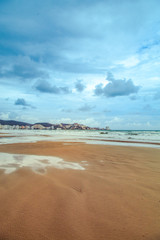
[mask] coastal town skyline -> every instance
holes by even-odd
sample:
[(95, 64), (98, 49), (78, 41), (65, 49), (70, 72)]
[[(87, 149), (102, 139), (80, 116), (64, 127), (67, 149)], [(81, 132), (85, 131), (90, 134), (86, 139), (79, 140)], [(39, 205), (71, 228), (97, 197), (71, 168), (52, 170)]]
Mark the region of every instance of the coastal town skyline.
[(109, 126), (104, 127), (106, 128), (93, 127), (87, 126), (83, 124), (75, 123), (62, 123), (56, 124), (45, 122), (33, 123), (33, 124), (25, 122), (21, 122), (12, 120), (1, 120), (0, 118), (0, 129), (3, 130), (19, 130), (19, 129), (23, 130), (27, 129), (25, 130), (110, 130)]
[(134, 1), (128, 0), (98, 1), (94, 0), (68, 1), (62, 0), (44, 1), (40, 0), (28, 1), (7, 1), (0, 1), (0, 32), (1, 36), (0, 43), (0, 88), (1, 92), (0, 101), (0, 119), (21, 121), (33, 123), (37, 122), (64, 123), (78, 123), (87, 126), (104, 128), (108, 126), (112, 129), (160, 130), (160, 33), (159, 29), (160, 17), (160, 0), (142, 0)]

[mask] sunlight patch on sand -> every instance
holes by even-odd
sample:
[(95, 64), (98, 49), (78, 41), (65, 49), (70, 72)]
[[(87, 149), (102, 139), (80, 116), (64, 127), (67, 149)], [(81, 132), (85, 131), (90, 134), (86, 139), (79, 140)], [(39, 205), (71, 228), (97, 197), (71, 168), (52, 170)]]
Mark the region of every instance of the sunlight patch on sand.
[(81, 164), (70, 162), (65, 161), (59, 157), (45, 156), (32, 155), (16, 154), (0, 153), (0, 169), (4, 170), (5, 173), (8, 174), (13, 172), (21, 168), (26, 167), (30, 168), (35, 172), (41, 174), (46, 173), (48, 167), (54, 167), (60, 169), (69, 169), (80, 170), (84, 170), (85, 168), (80, 165)]

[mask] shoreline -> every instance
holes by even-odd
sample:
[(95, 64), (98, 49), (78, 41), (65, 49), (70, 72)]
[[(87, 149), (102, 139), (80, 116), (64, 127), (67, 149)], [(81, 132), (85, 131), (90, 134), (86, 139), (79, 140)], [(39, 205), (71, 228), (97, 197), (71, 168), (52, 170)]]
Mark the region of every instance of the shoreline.
[(147, 141), (137, 140), (128, 140), (110, 139), (94, 138), (94, 135), (92, 138), (88, 138), (86, 135), (86, 138), (80, 138), (76, 137), (67, 139), (68, 138), (57, 139), (59, 140), (52, 139), (48, 140), (48, 138), (54, 137), (51, 135), (38, 135), (40, 136), (38, 137), (42, 139), (30, 139), (24, 140), (22, 142), (21, 136), (22, 138), (29, 137), (36, 137), (33, 135), (28, 135), (24, 136), (18, 135), (7, 135), (7, 132), (4, 136), (3, 133), (0, 133), (0, 139), (16, 139), (20, 140), (18, 141), (17, 142), (13, 140), (14, 141), (9, 143), (7, 142), (1, 142), (0, 145), (9, 144), (14, 144), (23, 142), (24, 143), (29, 143), (33, 142), (35, 143), (40, 141), (55, 142), (76, 142), (90, 144), (98, 145), (102, 145), (105, 143), (109, 145), (112, 145), (109, 143), (113, 143), (113, 146), (124, 146), (143, 147), (147, 147), (160, 148), (160, 142)]
[[(138, 141), (132, 140), (134, 141), (130, 140), (126, 141), (128, 140), (115, 140), (101, 139), (92, 139), (92, 140), (106, 142), (122, 143), (131, 143), (135, 144), (133, 143), (144, 144), (149, 144), (156, 145), (160, 145), (160, 143), (156, 142), (150, 142), (142, 141)], [(90, 140), (91, 139), (84, 139), (86, 140)]]

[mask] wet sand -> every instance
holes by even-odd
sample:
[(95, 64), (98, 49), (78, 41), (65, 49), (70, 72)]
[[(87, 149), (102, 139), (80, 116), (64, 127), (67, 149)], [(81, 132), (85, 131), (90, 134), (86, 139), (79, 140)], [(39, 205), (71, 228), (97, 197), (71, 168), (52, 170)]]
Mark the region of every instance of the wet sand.
[[(143, 144), (156, 145), (160, 145), (160, 143), (158, 142), (153, 142), (141, 141), (129, 140), (125, 141), (127, 140), (110, 140), (106, 139), (108, 140), (104, 139), (102, 139), (99, 141), (106, 142), (121, 143), (130, 143), (135, 144), (135, 143), (139, 144)], [(96, 139), (91, 139), (96, 141), (98, 140)], [(89, 140), (88, 138), (87, 140)]]
[(50, 167), (45, 174), (38, 174), (27, 168), (20, 169), (10, 174), (5, 174), (3, 170), (0, 171), (0, 240), (48, 240), (139, 240), (143, 239), (152, 240), (160, 240), (160, 149), (148, 148), (99, 145), (92, 145), (81, 143), (43, 142), (27, 143), (0, 145), (0, 152), (52, 156), (60, 157), (67, 161), (75, 162), (82, 164), (85, 160), (85, 170), (58, 169)]

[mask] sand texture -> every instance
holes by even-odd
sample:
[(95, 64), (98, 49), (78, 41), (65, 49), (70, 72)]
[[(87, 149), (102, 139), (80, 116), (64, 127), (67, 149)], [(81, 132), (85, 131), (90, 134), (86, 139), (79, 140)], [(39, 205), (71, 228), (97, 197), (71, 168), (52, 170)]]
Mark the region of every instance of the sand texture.
[(29, 168), (22, 168), (9, 174), (5, 174), (4, 170), (0, 170), (0, 240), (107, 240), (160, 240), (160, 149), (148, 148), (96, 145), (92, 145), (81, 143), (43, 142), (27, 143), (0, 145), (0, 152), (48, 156), (53, 156), (61, 158), (67, 161), (78, 163), (84, 166), (86, 170), (58, 169), (50, 166), (44, 174), (39, 174), (34, 172)]

